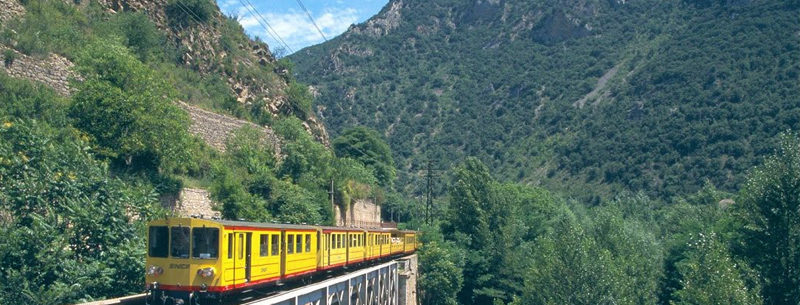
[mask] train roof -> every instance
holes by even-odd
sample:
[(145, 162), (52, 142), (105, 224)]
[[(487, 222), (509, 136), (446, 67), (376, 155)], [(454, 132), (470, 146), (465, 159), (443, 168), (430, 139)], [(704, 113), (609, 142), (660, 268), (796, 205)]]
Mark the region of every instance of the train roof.
[(392, 228), (366, 228), (344, 227), (329, 226), (307, 225), (285, 224), (242, 221), (226, 220), (202, 218), (190, 218), (193, 219), (197, 219), (220, 224), (224, 226), (236, 226), (260, 228), (290, 229), (299, 230), (315, 230), (319, 229), (327, 231), (361, 231), (380, 232), (391, 233), (395, 232), (410, 233), (415, 233), (414, 231), (408, 230), (400, 230)]

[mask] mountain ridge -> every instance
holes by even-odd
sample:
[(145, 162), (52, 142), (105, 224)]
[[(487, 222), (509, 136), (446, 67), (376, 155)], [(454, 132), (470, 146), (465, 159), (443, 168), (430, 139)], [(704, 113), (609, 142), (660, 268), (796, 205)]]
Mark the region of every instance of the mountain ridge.
[[(436, 160), (446, 167), (453, 161), (476, 155), (504, 179), (548, 186), (585, 199), (595, 197), (593, 190), (608, 197), (613, 189), (641, 190), (665, 199), (700, 189), (708, 181), (724, 190), (736, 190), (743, 174), (774, 146), (778, 132), (798, 129), (797, 99), (783, 89), (769, 99), (757, 89), (759, 81), (768, 77), (766, 70), (740, 68), (743, 62), (756, 62), (784, 76), (763, 85), (769, 88), (797, 88), (798, 22), (790, 16), (798, 14), (798, 5), (791, 2), (741, 1), (449, 1), (441, 2), (391, 1), (380, 14), (329, 42), (307, 48), (289, 57), (297, 63), (298, 78), (316, 87), (318, 94), (316, 111), (335, 135), (344, 126), (365, 125), (383, 132), (398, 157), (399, 176), (406, 192), (421, 194), (421, 188), (413, 183), (422, 174), (426, 160)], [(746, 107), (736, 114), (727, 110), (715, 123), (685, 112), (708, 112), (736, 100), (747, 105), (765, 104), (786, 120), (762, 120), (758, 107)], [(694, 144), (680, 144), (692, 135), (727, 132), (742, 117), (762, 131), (756, 136), (735, 128), (728, 136), (700, 139)], [(393, 29), (378, 36), (369, 30), (389, 13), (402, 18)], [(697, 70), (723, 74), (727, 80), (696, 88), (709, 79)], [(743, 56), (745, 52), (763, 54), (765, 58)], [(667, 128), (675, 124), (690, 126), (685, 128)], [(669, 121), (670, 113), (682, 116)], [(601, 135), (604, 128), (614, 134)]]

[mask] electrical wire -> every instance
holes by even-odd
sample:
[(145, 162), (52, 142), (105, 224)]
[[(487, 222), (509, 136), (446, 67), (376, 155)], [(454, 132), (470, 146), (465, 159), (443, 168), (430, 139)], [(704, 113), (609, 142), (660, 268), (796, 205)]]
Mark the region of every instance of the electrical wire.
[[(257, 10), (250, 2), (249, 0), (238, 0), (250, 13), (256, 20), (267, 32), (275, 41), (282, 44), (282, 46), (286, 48), (291, 53), (295, 53), (289, 46), (271, 26), (261, 14)], [(274, 32), (274, 35), (271, 33)], [(247, 4), (244, 3), (247, 2)]]
[(326, 42), (328, 41), (324, 34), (323, 33), (320, 28), (314, 20), (309, 12), (302, 3), (301, 0), (297, 0), (297, 2), (304, 11), (314, 26), (322, 37)]

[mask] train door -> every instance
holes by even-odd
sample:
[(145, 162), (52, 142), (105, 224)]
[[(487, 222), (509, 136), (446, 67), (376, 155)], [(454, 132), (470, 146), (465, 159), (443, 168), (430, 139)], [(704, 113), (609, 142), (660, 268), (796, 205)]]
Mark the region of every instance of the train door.
[(252, 233), (248, 232), (249, 233), (245, 233), (245, 267), (244, 265), (245, 271), (245, 280), (248, 284), (251, 280), (252, 254)]
[(250, 233), (242, 232), (234, 232), (232, 235), (233, 240), (229, 242), (233, 249), (230, 256), (233, 260), (233, 282), (234, 286), (240, 285), (249, 281), (249, 264), (246, 252), (246, 236)]
[(324, 233), (325, 232), (321, 233), (320, 232), (320, 236), (319, 240), (321, 244), (321, 248), (320, 249), (321, 253), (320, 257), (321, 261), (320, 267), (325, 268), (330, 265), (330, 234)]
[(286, 254), (287, 248), (286, 237), (286, 233), (285, 231), (281, 231), (281, 263), (280, 276), (281, 280), (283, 280), (285, 276), (286, 272), (286, 265), (287, 259)]

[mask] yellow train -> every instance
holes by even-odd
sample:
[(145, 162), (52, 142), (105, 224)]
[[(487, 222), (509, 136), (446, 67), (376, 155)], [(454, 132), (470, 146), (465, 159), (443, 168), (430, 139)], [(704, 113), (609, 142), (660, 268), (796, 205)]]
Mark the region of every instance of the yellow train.
[(172, 305), (213, 303), (228, 294), (282, 283), (338, 268), (363, 264), (390, 257), (414, 252), (417, 247), (416, 232), (387, 229), (365, 229), (264, 223), (188, 218), (170, 218), (151, 221), (148, 225), (146, 269), (146, 280), (148, 293), (147, 304)]

